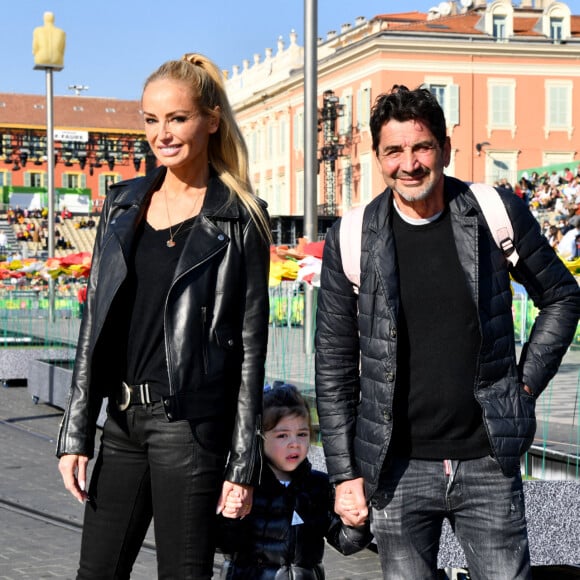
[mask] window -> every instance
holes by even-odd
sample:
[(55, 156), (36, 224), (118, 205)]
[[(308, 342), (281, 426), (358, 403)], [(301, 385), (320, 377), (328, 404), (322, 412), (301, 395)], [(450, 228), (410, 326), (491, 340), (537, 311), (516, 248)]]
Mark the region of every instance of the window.
[(273, 159), (276, 140), (276, 131), (275, 122), (273, 118), (268, 119), (267, 132), (266, 155), (266, 159), (271, 160)]
[[(507, 42), (513, 35), (514, 9), (510, 0), (497, 0), (487, 3), (483, 19), (483, 29), (486, 34), (494, 38), (499, 42)], [(480, 25), (477, 27), (481, 29)]]
[(104, 196), (106, 195), (111, 184), (115, 183), (121, 180), (121, 176), (119, 174), (111, 173), (101, 173), (99, 176), (99, 196)]
[(303, 151), (304, 147), (304, 112), (300, 111), (294, 115), (293, 140), (294, 144), (293, 146), (295, 151)]
[(285, 176), (280, 176), (277, 181), (276, 188), (277, 205), (279, 214), (282, 215), (290, 215), (290, 197), (288, 191), (287, 182)]
[(563, 29), (564, 23), (563, 18), (558, 17), (554, 17), (549, 19), (550, 27), (550, 39), (556, 42), (560, 42), (563, 38)]
[(84, 175), (76, 173), (64, 173), (62, 176), (62, 187), (67, 188), (78, 188), (82, 187), (81, 182), (81, 177), (84, 177)]
[(359, 204), (365, 204), (372, 200), (372, 162), (370, 153), (366, 153), (360, 155), (360, 165), (359, 198)]
[(569, 7), (562, 2), (553, 2), (544, 9), (542, 16), (538, 23), (534, 28), (534, 31), (538, 32), (556, 44), (567, 41), (571, 36), (571, 12)]
[(508, 86), (495, 86), (492, 91), (492, 123), (496, 126), (509, 126), (511, 121), (511, 113), (510, 90)]
[(488, 84), (488, 127), (490, 130), (497, 129), (508, 129), (512, 131), (513, 136), (515, 133), (515, 79), (489, 79)]
[(573, 130), (572, 123), (572, 93), (573, 85), (572, 81), (545, 81), (546, 106), (545, 120), (545, 135), (548, 136), (551, 131), (567, 131), (570, 138)]
[(288, 138), (288, 124), (287, 119), (284, 115), (284, 117), (280, 117), (279, 124), (279, 135), (278, 144), (279, 142), (278, 151), (280, 156), (285, 156), (287, 152)]
[(279, 205), (277, 196), (274, 195), (274, 190), (273, 183), (272, 179), (265, 179), (265, 194), (264, 198), (267, 202), (269, 206), (270, 215), (279, 215)]
[(8, 148), (8, 150), (12, 150), (12, 147), (11, 142), (12, 138), (10, 134), (3, 134), (1, 137), (1, 147), (2, 151), (6, 154)]
[(494, 183), (500, 180), (505, 177), (510, 184), (515, 184), (517, 180), (517, 163), (518, 151), (496, 151), (488, 149), (488, 153), (486, 157), (486, 177), (485, 181), (488, 183)]
[(24, 186), (29, 187), (41, 188), (45, 186), (45, 172), (24, 172)]
[(542, 166), (546, 166), (556, 164), (565, 163), (570, 164), (570, 168), (573, 169), (577, 162), (574, 161), (575, 154), (573, 151), (565, 152), (556, 152), (544, 151), (542, 157)]
[(10, 186), (11, 184), (11, 179), (12, 175), (10, 171), (8, 171), (0, 170), (0, 186)]
[(452, 127), (459, 124), (459, 85), (453, 83), (451, 78), (440, 78), (428, 77), (425, 82), (424, 85), (436, 98), (444, 112), (446, 121), (448, 127)]
[(303, 215), (304, 211), (304, 171), (299, 171), (296, 173), (295, 204), (294, 215)]
[(371, 101), (371, 88), (369, 84), (360, 88), (357, 93), (357, 123), (359, 128), (368, 128), (370, 123)]
[(265, 158), (265, 130), (263, 126), (258, 126), (256, 132), (256, 146), (257, 152), (255, 162), (259, 164), (263, 162)]
[(503, 40), (507, 39), (507, 27), (506, 16), (502, 15), (494, 15), (492, 20), (493, 24), (493, 36), (498, 40)]
[(339, 133), (342, 135), (350, 135), (352, 130), (352, 93), (344, 93), (340, 99), (340, 102), (343, 106), (343, 115), (339, 119)]
[(248, 143), (250, 162), (254, 164), (257, 160), (257, 135), (255, 130), (252, 130), (249, 134), (248, 139)]

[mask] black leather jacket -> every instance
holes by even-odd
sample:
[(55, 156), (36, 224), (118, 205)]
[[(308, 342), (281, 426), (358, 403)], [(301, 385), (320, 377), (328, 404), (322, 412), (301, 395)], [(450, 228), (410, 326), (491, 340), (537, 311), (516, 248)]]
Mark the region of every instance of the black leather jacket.
[[(201, 212), (190, 231), (174, 275), (163, 313), (170, 396), (163, 400), (168, 420), (212, 418), (220, 420), (233, 431), (226, 479), (239, 483), (251, 483), (256, 441), (260, 421), (269, 317), (268, 286), (269, 246), (240, 202), (234, 199), (221, 181), (212, 172)], [(72, 454), (93, 455), (96, 421), (103, 398), (112, 394), (122, 378), (108, 372), (108, 352), (101, 335), (115, 296), (127, 275), (127, 264), (138, 223), (144, 218), (149, 199), (163, 179), (165, 168), (160, 168), (151, 175), (113, 185), (105, 201), (94, 249), (85, 310), (81, 326), (69, 400), (58, 439), (57, 456)]]
[[(554, 375), (574, 335), (580, 313), (580, 292), (577, 282), (547, 243), (535, 219), (516, 195), (501, 193), (513, 226), (515, 242), (520, 258), (516, 268), (511, 268), (494, 242), (475, 198), (463, 182), (445, 177), (446, 202), (449, 206), (455, 243), (468, 286), (479, 313), (481, 343), (473, 388), (474, 396), (481, 406), (483, 419), (493, 454), (506, 475), (520, 470), (520, 457), (531, 445), (535, 431), (535, 401)], [(367, 206), (364, 212), (361, 263), (361, 284), (358, 300), (342, 268), (339, 241), (339, 222), (326, 237), (318, 302), (316, 348), (316, 388), (319, 417), (329, 475), (334, 483), (363, 476), (368, 499), (375, 492), (380, 471), (389, 447), (393, 420), (393, 398), (397, 375), (397, 327), (399, 304), (397, 268), (391, 222), (392, 193), (388, 188)], [(540, 311), (517, 365), (514, 344), (510, 274), (525, 287)], [(531, 387), (533, 397), (524, 391), (522, 383)]]

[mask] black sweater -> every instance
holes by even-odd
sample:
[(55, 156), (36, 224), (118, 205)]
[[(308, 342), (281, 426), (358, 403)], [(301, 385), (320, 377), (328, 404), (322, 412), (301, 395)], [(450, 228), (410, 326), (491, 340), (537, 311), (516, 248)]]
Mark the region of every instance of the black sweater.
[(397, 212), (393, 212), (393, 227), (399, 276), (400, 302), (399, 321), (398, 378), (395, 392), (392, 452), (401, 456), (423, 459), (469, 459), (486, 456), (491, 452), (483, 423), (482, 410), (474, 395), (474, 382), (481, 339), (478, 314), (460, 263), (454, 240), (449, 212), (445, 210), (439, 219), (427, 224), (412, 225), (403, 221)]
[(253, 504), (251, 514), (239, 521), (220, 517), (220, 537), (217, 544), (227, 556), (220, 578), (225, 579), (269, 580), (274, 579), (319, 580), (325, 578), (322, 563), (326, 536), (330, 544), (345, 555), (354, 553), (365, 548), (372, 539), (368, 526), (363, 528), (351, 528), (344, 525), (333, 510), (334, 500), (331, 486), (326, 474), (313, 470), (306, 459), (294, 473), (291, 483), (286, 487), (278, 481), (269, 467), (265, 468), (260, 486), (254, 489)]

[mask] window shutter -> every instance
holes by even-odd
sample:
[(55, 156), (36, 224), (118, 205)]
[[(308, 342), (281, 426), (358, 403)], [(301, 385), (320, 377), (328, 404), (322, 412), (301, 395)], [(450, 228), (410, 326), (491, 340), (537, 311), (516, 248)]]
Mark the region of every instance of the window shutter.
[(455, 84), (451, 84), (448, 86), (449, 92), (449, 107), (447, 112), (448, 116), (447, 122), (448, 126), (457, 125), (459, 124), (459, 85)]

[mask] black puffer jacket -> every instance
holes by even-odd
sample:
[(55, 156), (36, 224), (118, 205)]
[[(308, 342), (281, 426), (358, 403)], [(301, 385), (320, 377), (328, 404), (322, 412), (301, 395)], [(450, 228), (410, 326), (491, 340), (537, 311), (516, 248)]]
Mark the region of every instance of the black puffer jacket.
[[(517, 267), (509, 272), (505, 258), (494, 242), (474, 196), (463, 182), (445, 177), (446, 202), (449, 206), (455, 243), (468, 286), (479, 312), (480, 333), (482, 338), (473, 390), (482, 412), (492, 451), (506, 475), (519, 471), (520, 456), (530, 447), (535, 431), (535, 401), (554, 375), (575, 333), (580, 312), (580, 290), (574, 278), (549, 246), (535, 219), (516, 195), (503, 192), (502, 196), (514, 229), (514, 241), (520, 257)], [(318, 301), (316, 351), (316, 381), (317, 403), (328, 471), (334, 483), (363, 476), (368, 498), (376, 489), (378, 476), (387, 452), (392, 431), (392, 404), (397, 375), (397, 325), (399, 306), (398, 281), (392, 225), (392, 192), (388, 189), (370, 203), (365, 211), (363, 225), (360, 292), (358, 300), (342, 268), (339, 243), (339, 223), (332, 228), (326, 239)], [(516, 361), (511, 304), (510, 274), (524, 286), (540, 311), (518, 365)], [(533, 397), (523, 390), (522, 383), (532, 388)], [(426, 248), (425, 259), (430, 259)]]
[[(306, 459), (294, 473), (290, 484), (287, 488), (279, 482), (269, 467), (264, 469), (261, 485), (254, 490), (253, 505), (250, 515), (241, 520), (231, 520), (220, 516), (220, 537), (218, 544), (227, 557), (220, 578), (224, 580), (314, 580), (322, 580), (325, 576), (322, 564), (325, 536), (331, 545), (345, 555), (352, 554), (365, 548), (372, 539), (368, 526), (360, 528), (350, 528), (344, 525), (333, 511), (334, 499), (327, 475), (311, 469), (310, 463)], [(299, 517), (304, 523), (292, 522)]]
[[(232, 430), (230, 455), (226, 479), (239, 483), (250, 483), (256, 452), (262, 401), (269, 312), (268, 287), (269, 245), (240, 202), (231, 199), (229, 190), (212, 172), (200, 216), (190, 230), (174, 275), (163, 313), (170, 396), (163, 400), (168, 420), (215, 418)], [(132, 248), (139, 222), (144, 219), (150, 197), (163, 180), (166, 168), (160, 168), (150, 175), (114, 185), (108, 193), (99, 224), (92, 260), (85, 311), (81, 326), (70, 396), (58, 439), (57, 455), (70, 454), (93, 455), (96, 420), (104, 397), (114, 394), (121, 380), (111, 362), (110, 349), (103, 331), (105, 327), (114, 329), (114, 324), (105, 324), (110, 314), (113, 301), (127, 275)]]

